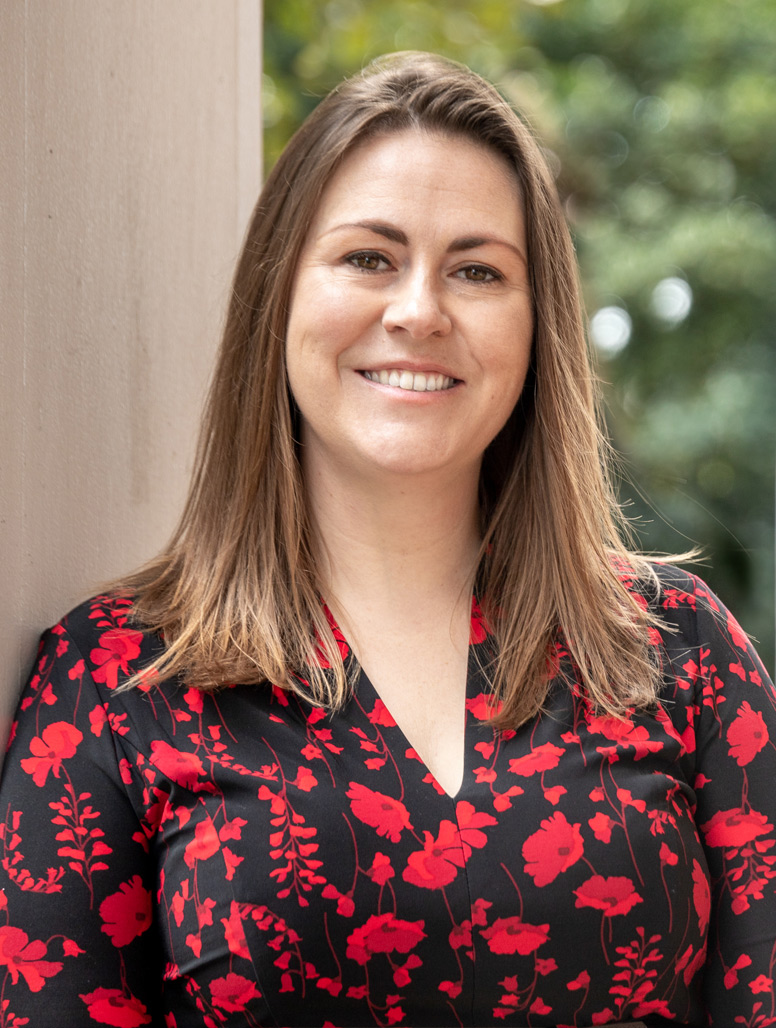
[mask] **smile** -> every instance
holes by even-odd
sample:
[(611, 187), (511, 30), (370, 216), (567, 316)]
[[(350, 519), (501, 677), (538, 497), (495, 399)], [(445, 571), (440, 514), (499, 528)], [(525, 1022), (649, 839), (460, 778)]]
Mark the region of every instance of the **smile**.
[(362, 371), (363, 376), (373, 382), (409, 391), (424, 392), (440, 391), (450, 389), (455, 384), (456, 380), (443, 374), (423, 373), (412, 372), (408, 370), (392, 369), (391, 370), (369, 371)]

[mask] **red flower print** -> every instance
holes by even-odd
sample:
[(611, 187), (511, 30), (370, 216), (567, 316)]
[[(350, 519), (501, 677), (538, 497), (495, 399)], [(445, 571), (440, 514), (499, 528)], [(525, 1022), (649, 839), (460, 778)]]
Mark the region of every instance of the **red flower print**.
[(704, 933), (709, 921), (711, 902), (710, 886), (708, 877), (698, 860), (694, 858), (692, 875), (693, 881), (693, 902), (699, 921), (699, 932)]
[(261, 994), (254, 982), (240, 975), (231, 972), (224, 977), (213, 980), (210, 985), (213, 1006), (218, 1007), (225, 1011), (238, 1013), (243, 1011), (248, 1004), (255, 999), (260, 998)]
[(565, 751), (551, 743), (545, 743), (533, 749), (528, 753), (516, 759), (509, 760), (509, 771), (524, 777), (528, 777), (538, 772), (554, 769), (558, 764), (561, 757)]
[(501, 709), (502, 701), (498, 701), (494, 704), (492, 696), (482, 692), (475, 696), (467, 699), (465, 703), (466, 709), (473, 715), (476, 720), (485, 721), (497, 715)]
[(710, 846), (733, 847), (740, 847), (760, 836), (770, 832), (774, 829), (765, 815), (753, 810), (746, 812), (741, 807), (716, 812), (709, 821), (700, 826), (705, 838), (706, 844)]
[(498, 823), (496, 818), (489, 814), (477, 811), (472, 804), (466, 801), (461, 801), (456, 804), (456, 816), (459, 828), (461, 842), (466, 860), (470, 857), (473, 848), (481, 848), (486, 845), (487, 837), (481, 829)]
[(663, 842), (660, 849), (659, 856), (662, 863), (671, 866), (677, 866), (679, 858), (677, 854), (671, 850), (667, 843)]
[(382, 700), (378, 698), (375, 703), (373, 710), (366, 715), (372, 724), (388, 727), (395, 727), (396, 723), (393, 717), (388, 710)]
[(745, 651), (748, 649), (748, 637), (730, 611), (727, 611), (727, 625), (731, 639), (736, 647)]
[(748, 702), (744, 701), (738, 710), (737, 716), (728, 728), (727, 735), (730, 756), (735, 759), (739, 766), (744, 766), (750, 763), (769, 741), (769, 732), (760, 712), (753, 710)]
[(471, 929), (472, 925), (470, 920), (466, 919), (461, 925), (454, 925), (449, 934), (448, 939), (450, 945), (452, 949), (456, 950), (464, 946), (469, 947), (472, 945)]
[(340, 892), (335, 886), (330, 883), (324, 887), (322, 894), (324, 898), (337, 899), (337, 913), (344, 917), (352, 917), (355, 911), (355, 905), (351, 896)]
[(108, 723), (107, 704), (98, 705), (91, 711), (89, 716), (91, 731), (95, 736), (100, 737), (104, 725)]
[(0, 966), (6, 966), (14, 985), (22, 975), (31, 992), (39, 992), (45, 984), (45, 979), (55, 976), (62, 970), (63, 964), (59, 962), (48, 961), (41, 959), (47, 952), (47, 944), (40, 940), (30, 941), (28, 935), (22, 929), (7, 925), (0, 928)]
[(140, 648), (144, 633), (126, 628), (111, 628), (99, 637), (100, 646), (92, 649), (90, 656), (97, 669), (93, 675), (95, 681), (104, 682), (108, 688), (113, 689), (117, 687), (119, 670), (126, 675), (132, 674), (128, 662), (140, 656)]
[[(348, 644), (341, 630), (337, 624), (328, 606), (324, 604), (323, 609), (330, 626), (335, 643), (343, 660), (347, 657), (350, 651)], [(322, 668), (328, 668), (331, 666), (326, 654), (320, 635), (316, 632), (317, 643), (315, 654), (315, 662)]]
[(366, 872), (370, 878), (380, 886), (384, 886), (389, 879), (393, 877), (395, 873), (392, 866), (389, 858), (378, 851), (375, 855), (371, 868)]
[[(204, 700), (202, 690), (191, 687), (185, 691), (183, 698), (187, 706), (193, 713), (198, 714), (203, 713), (204, 707)], [(218, 738), (218, 730), (211, 727), (211, 732), (215, 732), (214, 738)]]
[(102, 931), (109, 935), (115, 947), (121, 947), (127, 945), (144, 932), (151, 925), (151, 894), (143, 885), (140, 875), (134, 875), (129, 882), (122, 883), (119, 890), (105, 898), (100, 905), (99, 912), (103, 922)]
[(231, 953), (250, 960), (250, 953), (247, 947), (247, 943), (243, 926), (243, 920), (247, 915), (249, 911), (247, 904), (240, 904), (232, 899), (230, 909), (230, 914), (228, 918), (222, 918), (221, 922), (224, 926), (226, 942)]
[(192, 792), (212, 791), (213, 787), (212, 783), (199, 781), (200, 776), (205, 775), (205, 769), (199, 757), (194, 753), (178, 750), (164, 741), (154, 740), (151, 743), (151, 763), (158, 768), (163, 775), (171, 781)]
[(588, 823), (594, 834), (597, 839), (605, 843), (609, 843), (611, 839), (612, 827), (614, 823), (609, 816), (599, 811), (593, 818), (589, 819)]
[(546, 800), (554, 805), (558, 804), (562, 796), (567, 793), (567, 789), (561, 785), (557, 785), (544, 790), (544, 797)]
[(605, 917), (610, 917), (627, 914), (636, 904), (642, 902), (642, 897), (636, 892), (632, 881), (628, 877), (614, 876), (606, 878), (599, 875), (595, 875), (573, 892), (577, 897), (575, 906), (579, 908), (586, 907), (592, 907), (603, 911)]
[(458, 868), (464, 866), (465, 860), (458, 829), (449, 821), (443, 820), (440, 825), (439, 836), (435, 839), (429, 831), (424, 832), (425, 842), (424, 849), (410, 854), (408, 858), (408, 865), (404, 870), (402, 878), (409, 883), (421, 887), (431, 889), (443, 888), (456, 877)]
[(552, 1008), (544, 1002), (541, 997), (537, 997), (535, 1001), (531, 1005), (530, 1012), (542, 1015), (548, 1014), (552, 1012)]
[(545, 924), (536, 926), (523, 923), (519, 917), (514, 917), (499, 918), (489, 927), (480, 933), (487, 941), (491, 952), (498, 954), (514, 954), (527, 955), (533, 952), (546, 942), (549, 937), (549, 924)]
[(317, 987), (326, 990), (331, 995), (336, 998), (340, 993), (342, 989), (342, 982), (338, 980), (334, 980), (325, 976), (318, 979), (316, 983)]
[(619, 788), (616, 792), (617, 798), (623, 806), (624, 808), (631, 806), (639, 812), (642, 813), (646, 810), (646, 804), (644, 800), (638, 799), (634, 799), (630, 790)]
[[(671, 1011), (663, 1000), (658, 999), (639, 1003), (633, 1008), (632, 1012), (634, 1016), (639, 1017), (655, 1014), (665, 1017), (672, 1017)], [(636, 994), (638, 996), (638, 989)]]
[(591, 734), (600, 734), (615, 743), (615, 747), (597, 747), (600, 753), (615, 756), (617, 745), (624, 747), (631, 746), (635, 748), (635, 759), (639, 760), (651, 752), (659, 752), (662, 748), (663, 742), (650, 740), (648, 729), (642, 725), (637, 725), (630, 719), (623, 720), (619, 718), (602, 716), (588, 718), (588, 729)]
[(693, 946), (690, 945), (674, 966), (674, 972), (676, 976), (682, 971), (682, 977), (685, 985), (689, 985), (693, 978), (700, 968), (704, 965), (706, 956), (706, 947), (702, 945), (693, 958)]
[(205, 820), (196, 824), (193, 840), (186, 845), (184, 852), (184, 860), (188, 867), (193, 868), (197, 860), (207, 860), (219, 849), (220, 845), (215, 827), (210, 817), (206, 816)]
[(364, 925), (351, 933), (347, 941), (347, 957), (364, 966), (373, 954), (397, 952), (406, 954), (418, 944), (426, 936), (423, 930), (425, 922), (421, 920), (412, 922), (396, 918), (392, 913), (372, 915)]
[(355, 782), (351, 782), (347, 795), (351, 802), (351, 808), (355, 816), (364, 823), (376, 829), (379, 836), (385, 837), (394, 842), (399, 842), (403, 829), (412, 827), (409, 818), (409, 813), (402, 802), (384, 794), (369, 789)]
[(472, 597), (470, 632), (470, 644), (477, 644), (483, 642), (490, 632), (490, 627), (476, 597)]
[(34, 783), (40, 787), (45, 785), (49, 771), (53, 772), (54, 776), (58, 778), (61, 770), (62, 760), (72, 757), (83, 738), (82, 732), (67, 722), (61, 721), (47, 726), (39, 737), (35, 737), (31, 740), (30, 749), (32, 757), (21, 760), (21, 766), (26, 773), (32, 775)]
[(497, 811), (502, 812), (512, 807), (511, 797), (524, 794), (522, 787), (516, 785), (512, 786), (503, 793), (496, 793), (493, 800), (493, 806)]
[(590, 983), (590, 974), (584, 969), (577, 977), (577, 978), (567, 983), (567, 988), (571, 991), (576, 991), (580, 989), (586, 989)]
[(570, 824), (563, 813), (557, 811), (549, 818), (542, 821), (540, 829), (531, 835), (523, 844), (522, 855), (526, 862), (525, 871), (533, 877), (535, 885), (542, 886), (549, 884), (561, 873), (565, 871), (582, 857), (584, 848), (579, 823)]
[(417, 955), (411, 953), (404, 965), (396, 968), (393, 975), (394, 984), (399, 988), (403, 988), (410, 984), (411, 980), (410, 970), (422, 966), (422, 962)]
[(244, 858), (243, 856), (236, 856), (228, 847), (224, 847), (223, 851), (222, 851), (226, 868), (226, 880), (231, 881), (238, 866), (243, 862)]
[(297, 776), (293, 783), (296, 787), (305, 792), (309, 792), (313, 788), (318, 785), (318, 781), (310, 768), (303, 766), (299, 766)]
[(761, 974), (751, 982), (750, 981), (749, 987), (754, 994), (761, 993), (769, 993), (773, 985), (773, 979)]
[(736, 961), (734, 965), (727, 970), (724, 977), (724, 984), (726, 989), (730, 990), (739, 982), (738, 971), (751, 965), (752, 961), (751, 957), (742, 954)]
[(80, 998), (87, 1004), (88, 1011), (91, 1019), (99, 1023), (119, 1028), (139, 1028), (143, 1025), (151, 1023), (151, 1019), (145, 1006), (134, 996), (128, 996), (118, 989), (99, 988), (88, 994), (79, 994)]
[(602, 1011), (591, 1014), (591, 1023), (593, 1026), (606, 1025), (614, 1018), (615, 1014), (608, 1006)]

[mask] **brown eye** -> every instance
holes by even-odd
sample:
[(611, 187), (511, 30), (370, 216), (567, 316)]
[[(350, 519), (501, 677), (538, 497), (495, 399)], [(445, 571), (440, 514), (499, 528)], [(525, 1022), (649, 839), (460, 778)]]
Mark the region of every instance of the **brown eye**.
[(465, 280), (475, 283), (486, 283), (498, 281), (502, 276), (492, 269), (486, 266), (476, 264), (467, 266), (461, 269), (459, 273), (463, 276)]
[(366, 271), (376, 271), (381, 269), (381, 265), (387, 265), (387, 262), (381, 254), (369, 251), (361, 251), (347, 256), (346, 261), (358, 269)]

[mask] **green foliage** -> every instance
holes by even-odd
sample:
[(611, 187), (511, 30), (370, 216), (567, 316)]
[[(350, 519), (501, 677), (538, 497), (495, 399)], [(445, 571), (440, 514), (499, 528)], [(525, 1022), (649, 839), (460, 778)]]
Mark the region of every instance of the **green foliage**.
[(352, 0), (265, 0), (265, 110), (267, 162), (270, 166), (297, 125), (332, 86), (382, 52), (404, 49), (432, 50), (462, 61), (494, 82), (533, 125), (548, 151), (577, 245), (588, 311), (614, 307), (619, 340), (597, 329), (611, 435), (624, 460), (622, 495), (644, 549), (673, 553), (699, 543), (708, 559), (700, 572), (732, 606), (770, 664), (774, 651), (773, 584), (776, 289), (776, 25), (770, 0), (478, 0), (444, 2)]

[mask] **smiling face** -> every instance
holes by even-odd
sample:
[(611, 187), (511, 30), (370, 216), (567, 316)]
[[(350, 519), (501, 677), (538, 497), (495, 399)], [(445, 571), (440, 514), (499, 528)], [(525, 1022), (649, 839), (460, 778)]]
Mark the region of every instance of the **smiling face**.
[(527, 264), (524, 220), (517, 177), (500, 156), (463, 138), (406, 130), (372, 139), (349, 154), (328, 185), (298, 263), (287, 332), (286, 357), (290, 387), (301, 414), (305, 470), (371, 474), (463, 473), (476, 483), (483, 452), (504, 425), (520, 396), (530, 359), (533, 319)]

